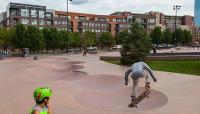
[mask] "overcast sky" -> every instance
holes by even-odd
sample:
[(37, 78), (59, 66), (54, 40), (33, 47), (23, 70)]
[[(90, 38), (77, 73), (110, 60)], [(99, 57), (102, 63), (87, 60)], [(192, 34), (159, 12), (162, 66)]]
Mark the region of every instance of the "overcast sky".
[[(194, 15), (194, 0), (74, 0), (70, 3), (69, 7), (69, 11), (85, 13), (100, 14), (110, 14), (117, 11), (130, 11), (134, 13), (143, 13), (151, 11), (157, 11), (162, 12), (165, 14), (174, 15), (175, 11), (174, 13), (172, 6), (177, 4), (182, 6), (180, 12), (179, 10), (178, 15)], [(42, 5), (47, 6), (48, 10), (49, 9), (61, 10), (66, 11), (66, 1), (68, 0), (0, 0), (0, 11), (5, 11), (6, 7), (6, 5), (10, 2), (24, 3), (31, 4)]]

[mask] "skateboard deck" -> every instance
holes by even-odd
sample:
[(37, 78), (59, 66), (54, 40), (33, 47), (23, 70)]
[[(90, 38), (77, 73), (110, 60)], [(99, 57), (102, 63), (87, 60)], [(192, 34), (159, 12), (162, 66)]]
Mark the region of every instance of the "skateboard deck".
[(132, 102), (127, 106), (131, 108), (136, 107), (137, 109), (137, 105), (145, 98), (149, 98), (150, 92), (151, 92), (150, 89), (147, 89), (142, 93)]

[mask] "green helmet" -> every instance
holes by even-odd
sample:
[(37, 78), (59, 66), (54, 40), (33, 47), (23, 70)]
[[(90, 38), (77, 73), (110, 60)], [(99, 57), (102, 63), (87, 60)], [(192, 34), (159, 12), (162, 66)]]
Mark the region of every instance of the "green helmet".
[(52, 90), (50, 88), (46, 87), (39, 87), (35, 89), (33, 95), (34, 99), (37, 101), (42, 101), (45, 97), (49, 97), (48, 98), (52, 96)]

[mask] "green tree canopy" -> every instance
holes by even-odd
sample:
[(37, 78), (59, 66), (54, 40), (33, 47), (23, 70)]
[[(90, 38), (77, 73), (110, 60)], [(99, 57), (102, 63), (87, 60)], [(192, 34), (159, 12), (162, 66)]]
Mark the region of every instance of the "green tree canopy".
[(185, 40), (184, 41), (185, 45), (188, 45), (192, 43), (192, 35), (190, 31), (184, 30), (183, 32)]
[(15, 48), (25, 48), (26, 42), (25, 37), (25, 33), (26, 27), (22, 24), (17, 24), (16, 27), (15, 35), (12, 40), (12, 43)]
[(6, 47), (11, 46), (11, 41), (13, 38), (15, 34), (15, 30), (13, 29), (0, 28), (0, 47), (8, 48)]
[(151, 31), (150, 35), (152, 39), (153, 44), (157, 44), (155, 45), (157, 46), (163, 42), (163, 35), (160, 27), (155, 27), (153, 31)]
[(41, 50), (45, 47), (45, 43), (44, 36), (42, 32), (43, 31), (41, 31), (37, 28), (33, 26), (28, 26), (25, 33), (26, 38), (25, 39), (26, 43), (26, 47), (30, 49), (30, 51), (35, 52)]
[(110, 32), (105, 32), (101, 33), (100, 37), (98, 38), (98, 42), (101, 46), (103, 50), (104, 47), (110, 47), (115, 44), (115, 40), (113, 36), (112, 36)]
[(144, 29), (137, 24), (132, 24), (131, 31), (128, 35), (124, 40), (122, 45), (121, 56), (121, 63), (124, 64), (132, 64), (136, 62), (138, 58), (139, 59), (144, 59), (149, 53), (152, 47), (152, 44), (151, 39), (147, 34)]
[(56, 28), (45, 28), (42, 30), (46, 46), (45, 45), (47, 52), (49, 50), (53, 50), (53, 54), (57, 48), (58, 49), (60, 45), (60, 40), (61, 42), (59, 33)]
[(173, 37), (175, 44), (180, 44), (178, 45), (183, 44), (184, 44), (185, 37), (182, 29), (178, 28), (180, 29), (177, 29), (175, 32), (174, 30)]
[(116, 43), (118, 44), (122, 44), (124, 39), (126, 39), (124, 38), (128, 36), (128, 31), (126, 30), (123, 31), (120, 31), (116, 36)]
[(173, 39), (172, 32), (168, 29), (166, 29), (163, 33), (164, 39), (164, 43), (167, 44), (173, 44)]
[(79, 48), (81, 46), (81, 42), (80, 35), (78, 32), (70, 32), (69, 37), (69, 43), (71, 47)]
[(59, 32), (60, 36), (60, 46), (58, 46), (62, 49), (64, 49), (68, 48), (68, 43), (69, 39), (67, 33), (68, 35), (67, 31), (63, 30)]
[(87, 31), (86, 30), (83, 34), (83, 43), (84, 47), (95, 46), (96, 46), (97, 43), (96, 34), (95, 32)]

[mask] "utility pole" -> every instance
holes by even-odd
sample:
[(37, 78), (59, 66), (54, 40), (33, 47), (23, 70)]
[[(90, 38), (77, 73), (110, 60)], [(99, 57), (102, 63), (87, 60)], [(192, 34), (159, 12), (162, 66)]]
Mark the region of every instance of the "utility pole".
[(177, 43), (176, 45), (177, 41), (176, 43), (177, 38), (176, 34), (177, 26), (177, 13), (179, 9), (180, 11), (181, 6), (179, 5), (174, 5), (173, 8), (174, 11), (175, 9), (175, 40), (174, 38), (175, 42), (174, 42), (176, 47)]
[[(67, 45), (67, 54), (69, 51), (69, 17), (68, 19), (69, 16), (69, 0), (67, 0), (67, 40), (68, 38)], [(71, 3), (72, 0), (70, 0)]]

